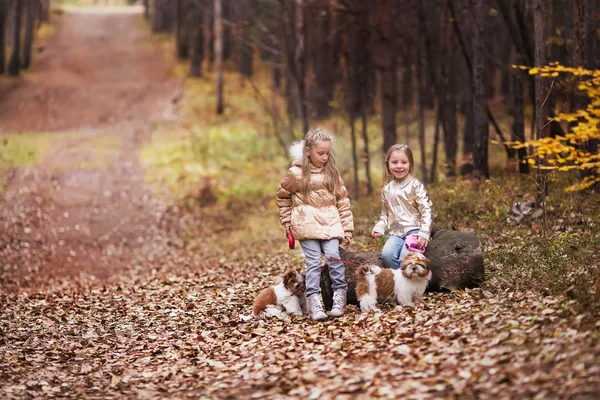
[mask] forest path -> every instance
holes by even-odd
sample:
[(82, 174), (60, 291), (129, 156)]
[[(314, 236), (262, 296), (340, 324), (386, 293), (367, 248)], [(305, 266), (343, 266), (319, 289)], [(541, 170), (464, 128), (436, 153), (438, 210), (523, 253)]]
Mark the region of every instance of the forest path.
[(0, 97), (0, 133), (18, 133), (53, 132), (52, 147), (38, 165), (14, 172), (9, 180), (0, 209), (0, 282), (5, 289), (13, 285), (35, 287), (53, 277), (76, 277), (83, 273), (102, 280), (149, 259), (167, 240), (157, 227), (157, 220), (165, 206), (152, 197), (144, 183), (144, 171), (139, 159), (139, 148), (150, 136), (153, 123), (174, 118), (170, 99), (175, 90), (176, 81), (159, 45), (153, 42), (138, 7), (118, 10), (87, 9), (69, 12), (56, 17), (56, 32), (33, 67), (12, 90)]

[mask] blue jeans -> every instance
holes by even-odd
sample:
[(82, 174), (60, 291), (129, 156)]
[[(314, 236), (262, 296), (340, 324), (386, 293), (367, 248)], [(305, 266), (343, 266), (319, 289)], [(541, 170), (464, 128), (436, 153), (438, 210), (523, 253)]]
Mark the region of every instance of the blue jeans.
[(408, 251), (408, 249), (404, 245), (406, 236), (413, 234), (417, 234), (420, 230), (410, 230), (406, 235), (402, 236), (391, 235), (386, 242), (382, 250), (382, 263), (385, 268), (395, 269), (399, 269), (402, 260)]
[(334, 291), (340, 289), (347, 290), (347, 284), (345, 280), (345, 267), (343, 262), (336, 260), (340, 258), (339, 253), (339, 239), (324, 240), (309, 239), (305, 240), (301, 240), (300, 243), (306, 258), (306, 274), (305, 278), (306, 288), (306, 297), (312, 294), (321, 292), (320, 281), (322, 261), (321, 262), (322, 253), (325, 254), (328, 270), (332, 283), (332, 288)]

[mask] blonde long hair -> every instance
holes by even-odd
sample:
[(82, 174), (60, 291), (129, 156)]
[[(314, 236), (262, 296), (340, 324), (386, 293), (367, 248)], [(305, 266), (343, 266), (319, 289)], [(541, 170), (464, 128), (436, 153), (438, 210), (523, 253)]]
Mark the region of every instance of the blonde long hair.
[[(318, 140), (332, 142), (333, 138), (328, 132), (321, 128), (317, 128), (309, 131), (304, 138), (304, 145), (302, 149), (302, 172), (301, 193), (306, 198), (310, 189), (311, 163), (308, 154), (308, 149), (312, 148)], [(323, 167), (324, 181), (324, 186), (337, 198), (341, 190), (340, 179), (340, 175), (336, 166), (335, 157), (331, 151), (329, 157)]]
[(385, 176), (384, 185), (390, 182), (394, 179), (393, 175), (389, 169), (389, 161), (393, 152), (399, 152), (403, 154), (408, 158), (409, 162), (409, 174), (413, 173), (414, 164), (414, 160), (412, 152), (408, 145), (404, 144), (395, 144), (390, 147), (387, 151), (384, 160), (384, 164)]

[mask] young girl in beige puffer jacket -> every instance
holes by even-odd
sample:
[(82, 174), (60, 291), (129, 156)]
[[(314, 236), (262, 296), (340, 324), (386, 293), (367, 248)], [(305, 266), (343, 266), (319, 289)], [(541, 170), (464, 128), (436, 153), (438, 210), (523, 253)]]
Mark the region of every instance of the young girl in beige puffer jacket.
[(340, 260), (339, 251), (340, 240), (344, 241), (345, 247), (350, 245), (354, 228), (348, 193), (340, 174), (335, 165), (335, 160), (331, 151), (332, 136), (326, 131), (319, 128), (308, 132), (304, 140), (292, 146), (291, 151), (294, 161), (276, 191), (280, 222), (285, 227), (287, 235), (290, 231), (300, 243), (306, 257), (306, 295), (308, 300), (310, 319), (321, 320), (327, 319), (322, 302), (320, 290), (321, 256), (325, 254), (334, 293), (332, 310), (328, 316), (337, 317), (343, 315), (346, 302), (347, 287), (344, 265)]

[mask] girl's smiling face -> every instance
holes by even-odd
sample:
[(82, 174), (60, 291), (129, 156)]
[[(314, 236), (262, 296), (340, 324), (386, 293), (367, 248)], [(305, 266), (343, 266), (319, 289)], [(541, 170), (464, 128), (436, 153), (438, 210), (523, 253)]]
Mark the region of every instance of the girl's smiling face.
[(331, 150), (331, 141), (317, 140), (313, 145), (307, 148), (307, 154), (309, 159), (312, 164), (319, 168), (323, 167), (328, 160)]
[(388, 161), (388, 168), (394, 179), (399, 180), (404, 178), (410, 173), (411, 167), (409, 159), (405, 153), (398, 151), (392, 152)]

